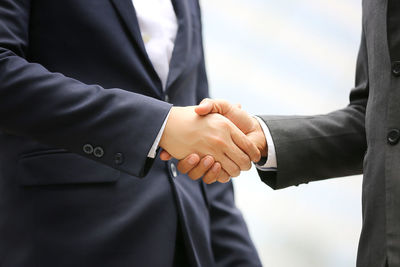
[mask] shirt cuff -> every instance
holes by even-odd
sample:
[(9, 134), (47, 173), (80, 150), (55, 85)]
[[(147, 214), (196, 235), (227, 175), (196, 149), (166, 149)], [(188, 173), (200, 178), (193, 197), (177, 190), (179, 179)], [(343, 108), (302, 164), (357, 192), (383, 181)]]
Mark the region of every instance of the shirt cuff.
[(261, 170), (262, 171), (277, 171), (277, 163), (275, 147), (271, 134), (268, 127), (264, 121), (260, 118), (256, 116), (255, 117), (258, 121), (260, 124), (266, 138), (267, 146), (268, 144), (268, 149), (267, 160), (264, 165), (260, 165), (256, 164), (257, 169)]
[(169, 112), (165, 119), (163, 124), (152, 146), (148, 154), (148, 157), (151, 158), (155, 158), (157, 153), (158, 146), (161, 139), (163, 133), (165, 129), (166, 124), (170, 114), (170, 112)]

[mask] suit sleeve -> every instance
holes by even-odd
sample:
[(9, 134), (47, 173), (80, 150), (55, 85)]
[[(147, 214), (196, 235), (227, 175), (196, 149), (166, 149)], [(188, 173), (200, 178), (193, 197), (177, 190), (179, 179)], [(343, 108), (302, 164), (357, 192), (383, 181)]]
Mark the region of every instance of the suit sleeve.
[(350, 104), (345, 108), (325, 115), (313, 116), (261, 116), (268, 126), (275, 144), (278, 172), (258, 171), (261, 178), (266, 184), (275, 189), (284, 188), (293, 185), (329, 178), (361, 174), (363, 169), (363, 159), (367, 146), (365, 128), (365, 115), (369, 92), (368, 67), (368, 62), (365, 36), (363, 31), (357, 62), (355, 87), (350, 94)]
[(216, 266), (244, 266), (251, 267), (262, 266), (257, 252), (251, 239), (245, 222), (241, 212), (235, 205), (233, 185), (231, 182), (225, 184), (217, 183), (206, 185), (207, 194), (209, 199), (209, 205), (211, 225), (211, 236), (212, 248), (214, 255)]
[[(29, 30), (30, 0), (1, 0), (0, 5), (0, 130), (9, 133), (34, 139), (42, 143), (68, 150), (136, 176), (144, 176), (152, 162), (147, 155), (170, 109), (170, 105), (152, 98), (119, 89), (105, 89), (97, 85), (88, 85), (58, 73), (52, 73), (39, 64), (31, 63), (26, 60), (29, 49)], [(82, 148), (86, 143), (102, 147), (105, 155), (99, 159), (84, 153)]]

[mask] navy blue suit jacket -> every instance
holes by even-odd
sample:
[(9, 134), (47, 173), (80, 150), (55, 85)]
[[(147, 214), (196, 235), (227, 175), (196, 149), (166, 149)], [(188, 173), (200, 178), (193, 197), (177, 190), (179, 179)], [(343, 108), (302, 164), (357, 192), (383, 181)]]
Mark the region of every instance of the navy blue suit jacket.
[(206, 185), (175, 172), (175, 163), (149, 159), (147, 155), (172, 105), (195, 105), (208, 94), (202, 45), (200, 12), (197, 0), (173, 0), (179, 26), (166, 92), (162, 90), (161, 83), (146, 53), (131, 0), (0, 0), (0, 267), (31, 266), (173, 266), (177, 234), (181, 233), (190, 266), (258, 266), (260, 263), (242, 217), (234, 204), (232, 184)]

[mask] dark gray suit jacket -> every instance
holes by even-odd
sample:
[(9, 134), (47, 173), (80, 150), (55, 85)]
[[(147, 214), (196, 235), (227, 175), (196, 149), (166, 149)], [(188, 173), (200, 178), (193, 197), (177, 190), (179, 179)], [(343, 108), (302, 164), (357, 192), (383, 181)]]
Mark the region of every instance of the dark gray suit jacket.
[(263, 181), (275, 189), (329, 178), (363, 173), (363, 226), (359, 246), (357, 267), (384, 267), (386, 260), (389, 266), (400, 266), (400, 146), (399, 142), (400, 136), (400, 2), (396, 0), (363, 0), (363, 31), (356, 72), (356, 85), (350, 95), (350, 104), (345, 108), (326, 115), (312, 116), (261, 116), (267, 124), (271, 132), (276, 148), (278, 171), (273, 173), (269, 172), (259, 172)]

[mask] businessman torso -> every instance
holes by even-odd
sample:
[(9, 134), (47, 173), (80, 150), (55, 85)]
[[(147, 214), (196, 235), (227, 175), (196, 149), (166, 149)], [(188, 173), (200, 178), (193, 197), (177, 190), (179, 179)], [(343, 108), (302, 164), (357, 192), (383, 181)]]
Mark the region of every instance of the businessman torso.
[[(202, 46), (200, 14), (197, 1), (173, 1), (179, 25), (165, 92), (146, 53), (131, 0), (11, 1), (0, 2), (0, 93), (2, 98), (0, 144), (0, 266), (172, 266), (178, 251), (183, 249), (190, 266), (212, 266), (216, 263), (258, 265), (259, 261), (240, 214), (235, 214), (231, 185), (222, 185), (210, 188), (177, 173), (174, 160), (167, 163), (149, 159), (147, 155), (170, 106), (164, 100), (175, 105), (194, 105), (208, 95)], [(233, 219), (233, 223), (227, 227), (230, 237), (219, 236), (218, 232), (223, 229), (218, 221), (226, 216)], [(216, 203), (216, 195), (222, 196), (223, 201)]]
[(264, 117), (270, 129), (276, 145), (278, 173), (259, 172), (264, 181), (276, 189), (301, 183), (335, 177), (363, 173), (363, 227), (359, 245), (357, 267), (384, 267), (387, 260), (388, 266), (400, 266), (400, 148), (399, 144), (400, 134), (400, 37), (400, 3), (394, 0), (363, 0), (363, 31), (356, 72), (356, 85), (350, 96), (350, 105), (344, 109), (320, 116), (286, 117)]

